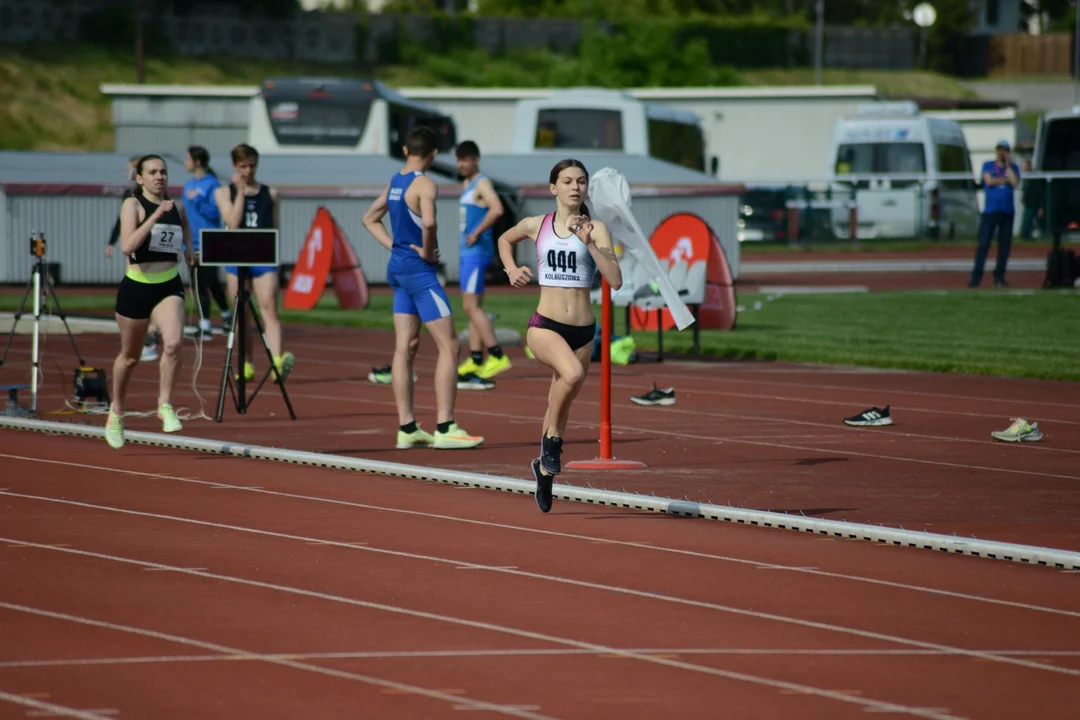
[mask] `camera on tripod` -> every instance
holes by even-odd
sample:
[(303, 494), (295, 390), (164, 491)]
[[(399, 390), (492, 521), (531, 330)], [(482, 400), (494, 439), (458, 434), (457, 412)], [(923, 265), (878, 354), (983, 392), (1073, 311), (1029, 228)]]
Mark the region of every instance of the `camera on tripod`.
[(31, 232), (29, 243), (31, 257), (44, 258), (47, 253), (47, 243), (43, 233), (38, 231)]

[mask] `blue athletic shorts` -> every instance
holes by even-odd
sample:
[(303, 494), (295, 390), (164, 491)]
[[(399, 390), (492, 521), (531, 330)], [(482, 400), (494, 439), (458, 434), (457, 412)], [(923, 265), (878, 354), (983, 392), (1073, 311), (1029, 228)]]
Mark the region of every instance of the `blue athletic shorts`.
[[(253, 266), (246, 268), (249, 274), (252, 279), (260, 277), (269, 273), (278, 271), (278, 266)], [(228, 274), (233, 275), (238, 275), (238, 268), (235, 266), (226, 266), (224, 271)]]
[(452, 315), (449, 300), (435, 273), (428, 272), (415, 274), (400, 274), (389, 273), (388, 282), (394, 293), (393, 313), (415, 315), (419, 316), (422, 322), (426, 323)]
[(459, 271), (459, 281), (462, 292), (482, 295), (485, 291), (485, 277), (486, 271), (492, 260), (492, 256), (486, 255), (467, 255), (460, 258)]

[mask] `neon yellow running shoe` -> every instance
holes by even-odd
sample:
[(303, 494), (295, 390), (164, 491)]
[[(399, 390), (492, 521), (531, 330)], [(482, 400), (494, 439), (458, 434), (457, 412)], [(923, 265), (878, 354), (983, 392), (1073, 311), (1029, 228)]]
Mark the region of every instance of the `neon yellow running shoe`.
[(433, 447), (437, 449), (466, 449), (476, 447), (484, 442), (484, 438), (477, 436), (470, 436), (466, 431), (459, 427), (456, 423), (452, 423), (446, 433), (442, 433), (437, 431), (434, 435), (434, 440)]
[(408, 449), (416, 447), (431, 447), (434, 443), (435, 439), (431, 434), (424, 431), (418, 425), (417, 430), (412, 433), (407, 433), (399, 429), (397, 435), (397, 449)]
[(534, 354), (528, 346), (525, 346), (525, 355), (530, 359), (535, 359), (535, 355)]
[(478, 372), (482, 365), (476, 363), (471, 356), (458, 366), (458, 375), (464, 375), (473, 374)]
[[(274, 359), (275, 365), (280, 376), (280, 380), (285, 380), (295, 367), (295, 358), (292, 352), (284, 352), (282, 355)], [(278, 382), (278, 377), (275, 376), (273, 381)]]
[(163, 432), (168, 433), (179, 432), (183, 427), (172, 405), (168, 403), (165, 403), (160, 405), (157, 411), (157, 417), (163, 422)]
[[(252, 362), (245, 362), (243, 372), (245, 382), (250, 382), (254, 380), (255, 376), (255, 368)], [(234, 373), (234, 378), (238, 380), (239, 378), (239, 373)]]
[(115, 449), (119, 449), (123, 447), (125, 443), (124, 430), (124, 425), (122, 416), (118, 415), (110, 408), (105, 429), (105, 437), (108, 444)]
[(476, 373), (480, 378), (489, 379), (511, 368), (512, 364), (508, 356), (504, 355), (500, 358), (489, 355), (484, 363)]
[(992, 437), (998, 440), (1008, 442), (1036, 442), (1043, 439), (1043, 435), (1041, 431), (1038, 427), (1038, 423), (1029, 423), (1026, 419), (1020, 418), (1015, 418), (1010, 426), (1005, 431), (995, 431), (991, 433)]

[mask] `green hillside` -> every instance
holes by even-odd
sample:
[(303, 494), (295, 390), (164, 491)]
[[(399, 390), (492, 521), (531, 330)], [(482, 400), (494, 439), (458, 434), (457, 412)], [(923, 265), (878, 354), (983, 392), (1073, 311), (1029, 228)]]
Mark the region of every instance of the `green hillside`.
[[(110, 105), (98, 89), (102, 83), (133, 83), (136, 79), (133, 52), (70, 44), (63, 47), (0, 48), (0, 149), (108, 151), (114, 147)], [(576, 59), (561, 57), (535, 58), (477, 58), (477, 51), (437, 57), (418, 57), (413, 66), (383, 66), (375, 76), (393, 86), (455, 86), (469, 81), (479, 86), (507, 85), (540, 86), (552, 81), (545, 76), (557, 70), (557, 78), (573, 77)], [(272, 75), (305, 75), (348, 76), (357, 74), (353, 67), (233, 58), (190, 58), (173, 55), (145, 59), (146, 82), (156, 84), (190, 84), (253, 85)], [(883, 94), (949, 97), (969, 97), (973, 94), (955, 80), (932, 73), (896, 73), (836, 70), (824, 72), (824, 84), (863, 84), (877, 86)], [(813, 83), (812, 70), (731, 71), (733, 85), (795, 85)]]

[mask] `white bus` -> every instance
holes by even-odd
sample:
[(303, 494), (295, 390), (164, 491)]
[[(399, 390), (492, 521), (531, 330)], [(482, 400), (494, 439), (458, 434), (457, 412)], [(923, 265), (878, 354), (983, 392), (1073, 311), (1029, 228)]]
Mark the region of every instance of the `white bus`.
[[(1047, 173), (1080, 172), (1080, 104), (1068, 110), (1050, 112), (1040, 117), (1036, 137), (1033, 161), (1033, 171)], [(1047, 230), (1052, 234), (1056, 230), (1065, 230), (1074, 233), (1080, 224), (1080, 179), (1062, 178), (1050, 182), (1051, 194), (1054, 205), (1054, 227)], [(1049, 212), (1049, 208), (1044, 208), (1044, 212)]]
[[(835, 198), (854, 200), (857, 211), (857, 237), (861, 239), (897, 237), (975, 235), (979, 213), (975, 181), (965, 137), (959, 124), (955, 121), (921, 115), (915, 102), (864, 103), (856, 114), (839, 118), (835, 125), (830, 153), (832, 185)], [(834, 232), (841, 237), (850, 237), (849, 212), (839, 206), (833, 210)], [(937, 177), (939, 173), (952, 174), (952, 178), (944, 179)]]
[(546, 98), (521, 100), (517, 102), (513, 147), (513, 154), (528, 154), (540, 152), (591, 151), (608, 151), (649, 156), (706, 173), (705, 143), (700, 116), (692, 112), (654, 103), (646, 103), (622, 91), (585, 88), (558, 91)]
[(406, 135), (415, 125), (427, 125), (437, 133), (439, 153), (450, 153), (456, 144), (456, 128), (452, 118), (432, 107), (407, 99), (378, 81), (341, 78), (271, 78), (263, 82), (260, 93), (252, 98), (250, 108), (249, 142), (263, 154), (317, 154), (358, 153), (403, 158), (402, 146)]

